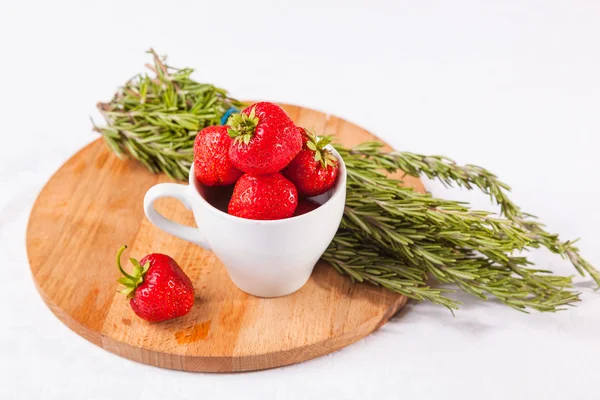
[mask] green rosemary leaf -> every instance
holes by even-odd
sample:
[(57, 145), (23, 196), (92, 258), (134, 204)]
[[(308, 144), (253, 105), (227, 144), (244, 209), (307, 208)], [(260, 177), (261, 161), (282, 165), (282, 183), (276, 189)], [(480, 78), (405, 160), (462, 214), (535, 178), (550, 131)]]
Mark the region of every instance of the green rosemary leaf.
[[(138, 75), (117, 92), (109, 103), (98, 103), (98, 108), (105, 118), (109, 126), (101, 127), (95, 126), (94, 130), (101, 134), (112, 151), (120, 155), (127, 155), (138, 160), (152, 172), (163, 172), (176, 179), (185, 179), (189, 172), (189, 167), (193, 160), (193, 143), (197, 132), (204, 127), (218, 123), (222, 115), (231, 107), (241, 107), (242, 103), (228, 96), (226, 91), (208, 84), (200, 84), (190, 78), (193, 69), (177, 69), (167, 66), (164, 58), (160, 57), (151, 49), (149, 53), (153, 55), (154, 63), (148, 66), (157, 76)], [(183, 163), (167, 161), (182, 158)]]

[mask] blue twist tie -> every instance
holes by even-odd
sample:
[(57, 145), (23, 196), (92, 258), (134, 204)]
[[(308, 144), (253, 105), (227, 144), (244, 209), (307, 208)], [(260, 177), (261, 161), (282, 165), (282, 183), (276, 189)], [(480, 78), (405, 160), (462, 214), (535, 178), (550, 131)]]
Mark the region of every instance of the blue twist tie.
[(225, 125), (226, 124), (229, 117), (234, 113), (239, 112), (239, 110), (238, 109), (234, 107), (230, 107), (224, 114), (221, 119), (220, 121), (221, 125)]

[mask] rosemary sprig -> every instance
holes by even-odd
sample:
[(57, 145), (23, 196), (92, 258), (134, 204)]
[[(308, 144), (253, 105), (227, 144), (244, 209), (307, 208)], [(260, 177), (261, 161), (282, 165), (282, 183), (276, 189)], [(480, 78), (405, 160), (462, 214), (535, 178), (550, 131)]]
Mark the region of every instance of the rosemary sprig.
[[(390, 178), (382, 172), (380, 163), (369, 156), (338, 147), (348, 169), (348, 193), (342, 227), (362, 243), (375, 245), (379, 252), (400, 263), (426, 272), (441, 283), (454, 283), (461, 289), (483, 299), (491, 295), (509, 306), (524, 311), (530, 308), (541, 311), (554, 311), (579, 300), (576, 292), (569, 290), (572, 286), (571, 278), (552, 275), (550, 271), (528, 268), (530, 262), (524, 257), (515, 257), (513, 253), (538, 245), (528, 232), (512, 220), (496, 217), (487, 212), (472, 210), (459, 202), (434, 198), (428, 194), (422, 194), (401, 186), (401, 182)], [(335, 254), (332, 250), (326, 259), (331, 263), (331, 257)]]
[(459, 303), (443, 295), (451, 290), (431, 288), (427, 284), (427, 275), (420, 268), (412, 266), (401, 261), (383, 254), (377, 246), (367, 243), (362, 243), (350, 232), (342, 229), (338, 233), (322, 257), (322, 259), (328, 262), (341, 274), (348, 275), (353, 282), (367, 282), (378, 286), (382, 286), (390, 290), (420, 301), (429, 301), (446, 307), (451, 310), (458, 309)]
[(506, 216), (510, 221), (515, 222), (514, 226), (523, 230), (530, 240), (529, 246), (534, 248), (545, 247), (552, 252), (570, 261), (582, 276), (586, 271), (600, 286), (600, 274), (592, 265), (580, 256), (579, 249), (574, 245), (577, 240), (571, 241), (561, 241), (558, 235), (545, 231), (542, 224), (531, 214), (525, 213), (514, 203), (509, 199), (506, 192), (511, 189), (508, 185), (498, 180), (496, 176), (482, 167), (472, 165), (460, 166), (449, 158), (441, 156), (427, 156), (405, 152), (383, 152), (381, 143), (367, 142), (355, 147), (351, 151), (352, 155), (362, 156), (388, 172), (402, 171), (409, 175), (418, 177), (421, 173), (432, 179), (436, 179), (449, 186), (457, 186), (469, 189), (478, 188), (483, 192), (490, 195), (491, 199), (500, 206), (502, 215)]
[[(508, 196), (509, 187), (486, 169), (472, 165), (460, 166), (447, 157), (422, 155), (405, 152), (385, 152), (380, 143), (368, 142), (350, 149), (337, 146), (346, 164), (348, 172), (348, 190), (345, 212), (340, 229), (322, 257), (340, 273), (349, 276), (353, 282), (367, 282), (420, 301), (429, 301), (454, 310), (461, 304), (448, 296), (452, 290), (435, 288), (429, 284), (430, 279), (445, 284), (453, 284), (458, 288), (482, 299), (492, 297), (517, 310), (557, 311), (580, 300), (570, 277), (556, 276), (549, 271), (533, 268), (527, 258), (518, 254), (526, 249), (543, 247), (570, 260), (580, 274), (588, 273), (600, 285), (600, 275), (579, 253), (574, 241), (561, 241), (557, 235), (547, 232), (535, 217), (522, 211)], [(139, 75), (127, 82), (109, 103), (99, 103), (98, 107), (107, 121), (107, 126), (94, 126), (95, 130), (101, 133), (110, 149), (121, 156), (127, 155), (136, 159), (154, 173), (163, 172), (178, 180), (186, 180), (193, 158), (193, 142), (197, 131), (206, 126), (218, 124), (224, 113), (232, 107), (242, 107), (242, 103), (228, 96), (227, 92), (212, 85), (199, 83), (191, 79), (192, 69), (177, 69), (169, 66), (151, 49), (155, 65), (147, 65), (156, 76)], [(501, 215), (471, 209), (464, 203), (436, 198), (402, 186), (402, 181), (388, 177), (397, 170), (416, 177), (422, 174), (448, 185), (481, 190), (500, 206)]]
[(97, 107), (105, 118), (108, 126), (94, 126), (94, 130), (101, 133), (110, 149), (120, 156), (129, 155), (136, 159), (154, 173), (164, 172), (172, 178), (182, 180), (186, 179), (193, 160), (193, 142), (198, 131), (207, 126), (219, 124), (223, 114), (231, 107), (241, 107), (242, 103), (229, 97), (226, 91), (209, 84), (198, 83), (190, 78), (194, 70), (189, 68), (177, 69), (167, 65), (164, 58), (159, 57), (152, 48), (148, 51), (153, 57), (154, 65), (146, 66), (156, 74), (153, 78), (143, 73), (126, 82), (109, 103), (98, 103)]

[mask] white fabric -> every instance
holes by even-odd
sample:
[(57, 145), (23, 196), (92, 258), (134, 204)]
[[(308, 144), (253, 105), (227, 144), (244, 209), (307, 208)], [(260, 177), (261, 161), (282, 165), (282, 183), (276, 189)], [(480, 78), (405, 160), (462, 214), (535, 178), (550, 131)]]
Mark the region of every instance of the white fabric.
[[(235, 399), (366, 398), (449, 399), (597, 399), (600, 355), (600, 292), (593, 292), (589, 279), (576, 278), (584, 301), (575, 308), (556, 314), (522, 314), (493, 302), (484, 303), (458, 294), (465, 304), (455, 317), (441, 307), (414, 303), (375, 334), (339, 352), (295, 366), (262, 372), (231, 375), (196, 374), (158, 369), (119, 358), (85, 341), (56, 320), (38, 296), (29, 275), (24, 238), (29, 211), (41, 187), (66, 159), (97, 136), (91, 132), (90, 115), (100, 122), (95, 103), (110, 98), (117, 86), (142, 69), (149, 46), (170, 55), (172, 65), (197, 67), (196, 79), (216, 83), (243, 99), (267, 99), (305, 105), (337, 114), (368, 128), (401, 150), (450, 155), (462, 163), (483, 164), (513, 186), (514, 200), (568, 238), (583, 237), (580, 246), (588, 260), (600, 268), (598, 186), (600, 135), (600, 3), (589, 1), (364, 1), (301, 1), (294, 8), (268, 1), (186, 2), (150, 1), (0, 1), (0, 399), (67, 399), (162, 398)], [(434, 194), (471, 201), (479, 207), (489, 207), (489, 201), (479, 194), (443, 190), (439, 184), (427, 183)], [(540, 266), (568, 274), (574, 273), (567, 263), (543, 250), (530, 255)]]

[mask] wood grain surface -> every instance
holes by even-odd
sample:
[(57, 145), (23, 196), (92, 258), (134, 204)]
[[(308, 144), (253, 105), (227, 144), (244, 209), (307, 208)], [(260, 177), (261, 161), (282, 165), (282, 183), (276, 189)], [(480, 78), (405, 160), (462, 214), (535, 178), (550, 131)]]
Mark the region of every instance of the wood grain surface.
[[(223, 372), (258, 370), (288, 365), (333, 352), (366, 336), (388, 321), (406, 302), (406, 298), (369, 285), (353, 284), (325, 263), (319, 263), (307, 284), (293, 295), (272, 299), (262, 299), (245, 294), (233, 285), (220, 261), (210, 252), (160, 231), (145, 219), (142, 207), (143, 194), (154, 184), (170, 181), (165, 175), (153, 175), (135, 162), (121, 160), (107, 150), (100, 138), (81, 150), (61, 167), (42, 190), (31, 212), (27, 234), (27, 250), (33, 278), (40, 294), (53, 313), (72, 330), (98, 346), (123, 357), (155, 366), (190, 371)], [(119, 274), (114, 260), (117, 249), (124, 244), (130, 245), (125, 255), (140, 258), (151, 252), (166, 253), (175, 258), (193, 282), (197, 300), (191, 312), (182, 318), (161, 323), (149, 323), (138, 318), (130, 308), (127, 300), (117, 292)], [(363, 129), (342, 119), (309, 109), (283, 105), (297, 124), (336, 136), (339, 141), (348, 146), (377, 138)], [(162, 198), (156, 205), (165, 217), (193, 226), (193, 215), (175, 200)], [(405, 182), (423, 191), (422, 182), (408, 177)]]

